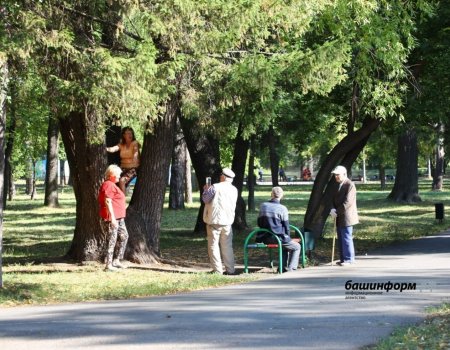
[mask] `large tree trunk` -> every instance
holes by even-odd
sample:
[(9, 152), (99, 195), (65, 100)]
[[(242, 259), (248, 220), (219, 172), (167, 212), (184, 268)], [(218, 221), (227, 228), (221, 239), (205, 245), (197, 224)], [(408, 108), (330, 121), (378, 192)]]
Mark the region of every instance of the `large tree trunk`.
[(443, 137), (444, 133), (444, 124), (440, 122), (437, 133), (437, 138), (435, 152), (435, 165), (433, 175), (432, 189), (439, 191), (443, 189), (444, 167), (445, 162), (444, 161), (444, 154), (445, 156), (444, 147), (444, 141)]
[(153, 133), (145, 133), (143, 147), (137, 181), (127, 212), (126, 223), (129, 233), (129, 239), (125, 255), (128, 260), (140, 263), (149, 263), (158, 261), (160, 253), (160, 232), (162, 213), (168, 173), (173, 146), (177, 117), (180, 113), (177, 98), (173, 98), (167, 102), (164, 115), (154, 124)]
[(58, 194), (58, 146), (59, 126), (59, 121), (51, 116), (50, 115), (47, 133), (47, 161), (46, 166), (45, 189), (45, 194), (44, 205), (50, 207), (59, 207)]
[(101, 260), (104, 256), (107, 236), (102, 232), (98, 210), (97, 196), (103, 178), (103, 174), (106, 167), (106, 151), (104, 145), (92, 145), (88, 138), (89, 125), (94, 128), (95, 126), (87, 122), (89, 119), (89, 114), (82, 112), (71, 112), (68, 116), (60, 120), (61, 133), (70, 168), (70, 173), (73, 180), (73, 185), (76, 201), (76, 223), (73, 240), (67, 256), (77, 261)]
[(3, 288), (2, 269), (2, 256), (3, 248), (2, 250), (3, 238), (3, 204), (4, 182), (4, 168), (5, 164), (4, 161), (5, 157), (4, 150), (5, 130), (6, 126), (6, 108), (7, 98), (8, 76), (8, 66), (6, 57), (0, 54), (0, 288)]
[(380, 124), (380, 120), (373, 118), (366, 118), (363, 123), (360, 129), (345, 137), (338, 143), (328, 155), (324, 161), (319, 171), (316, 176), (304, 220), (304, 228), (310, 232), (313, 232), (315, 236), (321, 236), (325, 222), (331, 208), (331, 197), (337, 183), (331, 177), (331, 172), (336, 165), (342, 164), (350, 171), (352, 165), (358, 155), (364, 147), (369, 137), (377, 128)]
[(184, 203), (185, 175), (186, 151), (184, 140), (184, 136), (178, 121), (177, 123), (177, 127), (174, 139), (174, 145), (172, 154), (171, 171), (170, 184), (169, 201), (168, 208), (176, 210), (185, 208)]
[(238, 132), (235, 139), (233, 154), (232, 169), (236, 175), (234, 179), (233, 184), (238, 190), (238, 196), (236, 208), (236, 213), (234, 222), (233, 227), (237, 230), (243, 230), (248, 228), (246, 220), (246, 204), (242, 196), (243, 187), (248, 149), (249, 149), (249, 141), (243, 139), (242, 134), (242, 125), (239, 125)]
[(272, 186), (275, 186), (274, 187), (279, 185), (279, 156), (276, 148), (278, 140), (274, 130), (273, 126), (271, 125), (268, 131), (268, 137), (269, 153), (271, 172), (272, 182)]
[(417, 137), (415, 131), (412, 129), (408, 129), (402, 134), (398, 136), (398, 147), (396, 176), (394, 186), (388, 198), (397, 202), (406, 203), (412, 203), (422, 201), (418, 193), (418, 154)]
[[(193, 121), (182, 117), (180, 120), (186, 142), (191, 158), (192, 164), (196, 174), (200, 192), (200, 199), (205, 181), (208, 176), (212, 178), (212, 183), (217, 183), (220, 179), (221, 170), (219, 144), (218, 140), (212, 136), (203, 132), (200, 126), (199, 126)], [(194, 233), (206, 233), (206, 227), (203, 221), (203, 214), (204, 204), (202, 200), (198, 214)]]

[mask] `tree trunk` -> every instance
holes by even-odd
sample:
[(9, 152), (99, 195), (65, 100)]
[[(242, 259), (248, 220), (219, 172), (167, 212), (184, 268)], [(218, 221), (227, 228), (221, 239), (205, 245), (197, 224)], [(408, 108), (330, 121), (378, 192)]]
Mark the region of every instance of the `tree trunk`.
[(272, 125), (271, 125), (268, 131), (268, 137), (269, 153), (271, 172), (272, 182), (272, 186), (275, 186), (274, 187), (279, 185), (278, 179), (280, 178), (278, 177), (279, 171), (279, 157), (278, 153), (276, 149), (277, 142), (278, 142)]
[(412, 129), (408, 129), (402, 134), (398, 136), (398, 149), (396, 169), (396, 176), (394, 186), (388, 198), (397, 202), (404, 203), (409, 203), (420, 202), (421, 199), (418, 193), (418, 154), (417, 137), (415, 131)]
[(36, 177), (36, 160), (32, 159), (32, 175), (31, 188), (31, 192), (30, 199), (33, 200), (35, 199), (37, 194)]
[(60, 165), (60, 185), (62, 186), (67, 185), (65, 170), (65, 159), (61, 159), (60, 162), (59, 167)]
[[(194, 170), (195, 170), (200, 192), (200, 198), (203, 191), (203, 187), (205, 183), (205, 178), (209, 176), (212, 178), (212, 183), (217, 183), (220, 179), (221, 170), (219, 144), (218, 140), (214, 137), (203, 132), (200, 126), (196, 124), (194, 120), (188, 120), (182, 117), (180, 121), (183, 132), (189, 152)], [(206, 233), (206, 227), (203, 221), (203, 214), (204, 204), (202, 200), (198, 214), (194, 233)]]
[(184, 136), (180, 126), (178, 121), (175, 135), (174, 139), (174, 145), (172, 154), (171, 171), (170, 183), (169, 202), (169, 209), (173, 209), (176, 210), (185, 208), (184, 203), (185, 175), (186, 154), (186, 150), (184, 142)]
[(129, 239), (125, 255), (128, 260), (140, 263), (151, 263), (159, 260), (160, 250), (160, 232), (162, 213), (168, 173), (173, 146), (177, 117), (180, 113), (177, 98), (173, 98), (167, 102), (164, 114), (154, 125), (153, 132), (145, 134), (143, 147), (136, 185), (127, 212), (126, 223), (129, 234)]
[(253, 137), (250, 143), (250, 154), (248, 168), (247, 186), (248, 190), (248, 210), (251, 211), (255, 211), (255, 200), (254, 196), (256, 179), (255, 177), (254, 170), (255, 147), (255, 138)]
[(5, 138), (6, 118), (7, 89), (8, 87), (8, 65), (6, 57), (5, 57), (0, 54), (0, 288), (3, 288), (2, 261), (3, 247), (2, 249), (3, 241), (3, 210), (4, 180), (4, 169), (5, 165), (4, 142)]
[(7, 207), (6, 206), (6, 200), (9, 193), (9, 200), (12, 200), (15, 193), (15, 188), (13, 180), (12, 169), (12, 154), (14, 145), (16, 126), (16, 108), (15, 103), (16, 93), (15, 89), (12, 83), (10, 95), (11, 94), (10, 112), (9, 115), (10, 123), (8, 129), (8, 138), (6, 143), (5, 154), (4, 184), (3, 199), (3, 208)]
[(364, 146), (370, 136), (377, 128), (380, 124), (380, 120), (373, 118), (366, 118), (363, 123), (360, 129), (345, 137), (336, 145), (326, 158), (316, 176), (305, 216), (304, 223), (305, 231), (313, 232), (316, 237), (322, 234), (325, 222), (331, 208), (331, 197), (336, 185), (336, 183), (331, 176), (331, 172), (336, 165), (342, 164), (349, 170)]
[(58, 194), (58, 144), (59, 128), (59, 124), (58, 120), (50, 116), (49, 121), (47, 135), (47, 161), (46, 166), (45, 189), (45, 194), (44, 205), (50, 207), (59, 207)]
[(379, 174), (380, 184), (381, 190), (387, 189), (386, 188), (386, 176), (385, 169), (384, 165), (381, 164), (379, 167)]
[[(105, 140), (106, 138), (106, 146), (109, 147), (115, 146), (119, 144), (121, 140), (121, 127), (116, 125), (110, 125), (106, 131)], [(116, 152), (112, 153), (107, 152), (107, 161), (108, 165), (113, 164), (120, 165), (121, 160), (120, 159), (120, 152)]]
[(27, 163), (26, 172), (26, 179), (25, 177), (26, 182), (25, 189), (25, 193), (26, 195), (30, 195), (32, 194), (33, 186), (33, 164), (31, 159), (29, 159)]
[(183, 138), (183, 146), (185, 154), (186, 154), (184, 167), (185, 175), (185, 203), (189, 204), (193, 204), (192, 185), (191, 166), (191, 162), (189, 152), (188, 152), (185, 140)]
[(444, 135), (444, 126), (441, 122), (438, 128), (438, 131), (435, 154), (435, 166), (434, 170), (433, 175), (432, 189), (439, 191), (443, 189), (444, 167), (444, 154), (445, 156), (444, 147), (444, 140), (442, 135)]
[(89, 117), (88, 113), (80, 112), (71, 112), (68, 116), (60, 120), (61, 134), (70, 168), (70, 175), (73, 180), (73, 185), (76, 201), (76, 222), (72, 244), (66, 256), (77, 261), (103, 260), (107, 239), (106, 235), (102, 232), (98, 210), (97, 198), (99, 189), (101, 185), (104, 171), (106, 167), (106, 151), (104, 145), (93, 145), (90, 143), (87, 135), (90, 127), (96, 127), (88, 123)]
[(238, 132), (235, 139), (234, 146), (233, 154), (232, 169), (236, 175), (234, 179), (233, 184), (238, 190), (238, 196), (235, 214), (235, 218), (233, 226), (236, 230), (243, 230), (248, 228), (246, 220), (246, 204), (242, 196), (243, 187), (245, 172), (245, 168), (247, 159), (247, 155), (249, 147), (249, 141), (243, 139), (242, 134), (242, 125), (239, 125)]

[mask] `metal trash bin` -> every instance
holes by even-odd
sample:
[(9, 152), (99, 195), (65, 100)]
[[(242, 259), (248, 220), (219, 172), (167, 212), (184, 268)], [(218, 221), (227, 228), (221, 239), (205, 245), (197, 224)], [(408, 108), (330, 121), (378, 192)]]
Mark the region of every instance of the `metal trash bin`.
[(442, 203), (435, 203), (435, 218), (441, 222), (444, 218), (444, 204)]

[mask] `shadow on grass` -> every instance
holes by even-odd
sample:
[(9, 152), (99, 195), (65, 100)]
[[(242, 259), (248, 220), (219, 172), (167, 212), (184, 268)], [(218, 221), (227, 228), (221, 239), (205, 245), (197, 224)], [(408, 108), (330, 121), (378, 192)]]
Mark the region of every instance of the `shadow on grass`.
[(3, 288), (0, 288), (0, 304), (6, 301), (11, 302), (20, 302), (22, 303), (33, 300), (36, 295), (40, 295), (43, 293), (43, 289), (41, 285), (36, 283), (22, 283), (10, 282), (5, 284)]

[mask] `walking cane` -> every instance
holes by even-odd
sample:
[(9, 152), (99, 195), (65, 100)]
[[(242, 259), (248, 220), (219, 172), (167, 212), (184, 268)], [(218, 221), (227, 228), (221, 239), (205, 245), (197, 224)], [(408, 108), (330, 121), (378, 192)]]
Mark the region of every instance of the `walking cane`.
[(333, 235), (332, 248), (331, 265), (332, 266), (333, 266), (334, 260), (335, 243), (336, 238), (337, 234), (336, 229), (336, 217), (334, 217), (334, 228)]

